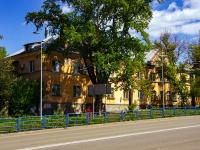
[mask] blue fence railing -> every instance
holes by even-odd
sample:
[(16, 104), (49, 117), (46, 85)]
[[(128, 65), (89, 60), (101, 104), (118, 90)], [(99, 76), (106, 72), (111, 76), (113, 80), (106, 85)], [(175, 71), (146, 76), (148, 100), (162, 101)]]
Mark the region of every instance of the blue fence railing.
[(0, 118), (0, 134), (3, 133), (18, 132), (22, 131), (39, 130), (54, 128), (62, 128), (74, 126), (79, 126), (93, 124), (99, 124), (113, 122), (127, 121), (134, 120), (139, 120), (150, 119), (159, 118), (170, 117), (183, 116), (200, 115), (200, 107), (175, 107), (173, 108), (167, 108), (163, 109), (161, 108), (141, 109), (133, 111), (116, 111), (99, 113), (95, 112), (96, 113), (79, 113), (81, 114), (70, 113), (63, 115), (44, 115), (41, 120), (40, 116), (30, 116), (15, 118)]

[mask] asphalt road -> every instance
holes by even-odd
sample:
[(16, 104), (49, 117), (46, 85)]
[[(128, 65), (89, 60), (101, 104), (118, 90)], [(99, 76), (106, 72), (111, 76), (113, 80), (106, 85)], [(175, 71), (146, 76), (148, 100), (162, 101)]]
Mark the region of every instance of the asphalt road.
[(96, 125), (85, 126), (79, 127), (72, 127), (64, 129), (45, 130), (39, 131), (35, 131), (20, 133), (13, 133), (4, 135), (0, 135), (0, 150), (33, 150), (37, 149), (46, 150), (109, 150), (123, 150), (127, 149), (132, 150), (200, 150), (200, 116), (192, 116), (190, 117), (183, 117), (169, 118), (148, 120), (125, 122)]

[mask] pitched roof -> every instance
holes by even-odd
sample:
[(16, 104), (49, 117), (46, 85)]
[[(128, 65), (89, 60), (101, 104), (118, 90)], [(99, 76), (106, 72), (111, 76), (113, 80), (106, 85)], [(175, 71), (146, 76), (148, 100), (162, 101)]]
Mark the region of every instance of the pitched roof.
[(147, 62), (152, 61), (152, 60), (155, 56), (159, 50), (160, 49), (152, 49), (154, 50), (149, 50), (151, 51), (144, 53), (146, 54), (145, 57), (145, 62)]
[[(21, 49), (12, 54), (8, 55), (8, 57), (10, 57), (18, 55), (26, 52), (26, 47), (25, 49), (26, 46), (30, 46), (30, 51), (32, 51), (40, 49), (41, 45), (41, 42), (35, 42), (31, 43), (28, 43), (24, 45), (24, 48)], [(42, 46), (43, 48), (47, 46), (45, 45), (48, 43), (50, 43), (55, 40), (58, 36), (59, 35), (53, 35), (55, 36), (50, 36), (42, 40)]]
[[(156, 54), (159, 50), (157, 49), (152, 49), (154, 50), (150, 50), (150, 51), (145, 53), (145, 61), (146, 63), (151, 61), (155, 56)], [(23, 46), (27, 46), (30, 45), (30, 51), (36, 50), (40, 49), (41, 45), (41, 42), (35, 42), (31, 43), (28, 43)], [(58, 35), (53, 35), (55, 36), (50, 36), (46, 38), (43, 40), (41, 41), (43, 42), (42, 45), (43, 49), (46, 45), (46, 43), (50, 43), (56, 39), (57, 37), (58, 39)], [(10, 57), (18, 55), (23, 53), (27, 51), (25, 50), (27, 49), (23, 48), (20, 50), (15, 52), (15, 53), (8, 55), (8, 57)]]

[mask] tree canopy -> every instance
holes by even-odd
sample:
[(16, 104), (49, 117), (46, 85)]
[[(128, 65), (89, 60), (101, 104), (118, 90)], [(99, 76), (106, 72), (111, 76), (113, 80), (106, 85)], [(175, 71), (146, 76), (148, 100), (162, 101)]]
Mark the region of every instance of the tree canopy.
[(195, 99), (196, 97), (200, 97), (200, 31), (199, 34), (197, 36), (196, 40), (195, 40), (189, 45), (188, 50), (188, 56), (187, 54), (189, 62), (186, 62), (192, 64), (193, 66), (193, 67), (191, 71), (191, 83), (190, 94), (192, 98), (192, 105), (195, 106), (196, 106)]
[[(118, 82), (123, 81), (122, 88), (127, 88), (130, 86), (135, 87), (135, 82), (128, 79), (139, 69), (135, 67), (140, 65), (135, 66), (130, 62), (144, 63), (144, 52), (148, 50), (148, 46), (150, 43), (148, 36), (145, 30), (152, 18), (152, 12), (150, 4), (154, 0), (79, 0), (45, 0), (41, 10), (37, 12), (28, 12), (25, 18), (27, 23), (33, 23), (36, 27), (37, 30), (41, 29), (44, 25), (48, 26), (53, 34), (58, 34), (59, 36), (49, 47), (47, 50), (59, 49), (63, 50), (63, 54), (67, 57), (69, 57), (71, 52), (75, 51), (79, 53), (84, 62), (89, 74), (89, 76), (93, 84), (107, 83), (111, 73), (118, 73)], [(62, 12), (62, 6), (67, 6), (71, 11), (67, 13)], [(142, 38), (142, 40), (133, 35), (134, 32), (140, 34)], [(121, 69), (122, 65), (125, 68)], [(66, 47), (66, 42), (68, 46)]]
[[(172, 85), (176, 93), (180, 95), (181, 101), (181, 105), (183, 106), (188, 98), (189, 94), (189, 90), (187, 86), (186, 75), (188, 74), (184, 74), (185, 72), (185, 65), (182, 63), (179, 64), (178, 61), (180, 58), (181, 54), (183, 54), (184, 53), (186, 49), (186, 45), (185, 41), (181, 41), (176, 35), (172, 35), (172, 34), (166, 31), (166, 32), (160, 35), (159, 41), (155, 41), (155, 46), (160, 49), (161, 53), (165, 59), (167, 61), (163, 61), (164, 73), (164, 77), (168, 79)], [(161, 69), (157, 70), (160, 71)]]
[[(7, 56), (6, 48), (2, 46), (0, 46), (0, 102), (5, 103), (5, 102), (9, 102), (11, 93), (12, 93), (12, 90), (13, 84), (16, 78), (13, 72), (14, 70), (14, 68), (12, 64), (12, 60), (9, 58)], [(3, 38), (1, 35), (0, 38)]]
[(13, 93), (12, 91), (11, 97), (9, 103), (9, 114), (13, 116), (18, 117), (26, 115), (30, 115), (30, 109), (34, 107), (35, 107), (35, 113), (37, 113), (37, 109), (36, 111), (37, 106), (39, 106), (39, 102), (40, 98), (38, 97), (41, 96), (37, 93), (39, 93), (40, 86), (39, 85), (39, 80), (37, 81), (29, 81), (28, 79), (24, 79), (21, 77), (19, 77), (14, 84), (12, 88), (13, 88)]

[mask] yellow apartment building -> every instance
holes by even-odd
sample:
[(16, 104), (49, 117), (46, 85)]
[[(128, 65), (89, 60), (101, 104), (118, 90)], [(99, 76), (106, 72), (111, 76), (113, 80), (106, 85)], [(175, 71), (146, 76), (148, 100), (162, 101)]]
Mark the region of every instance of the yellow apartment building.
[[(60, 107), (64, 113), (85, 112), (87, 105), (91, 105), (94, 101), (93, 97), (89, 96), (88, 91), (88, 86), (92, 84), (87, 73), (87, 68), (84, 67), (83, 61), (76, 52), (72, 53), (69, 57), (65, 57), (62, 53), (62, 51), (56, 50), (50, 53), (49, 55), (45, 54), (42, 55), (42, 70), (43, 90), (47, 91), (47, 94), (43, 98), (43, 114), (53, 114), (53, 111)], [(162, 106), (163, 104), (162, 93), (164, 88), (164, 105), (166, 106), (179, 105), (180, 101), (178, 100), (178, 96), (171, 85), (165, 78), (163, 83), (161, 77), (156, 73), (156, 69), (158, 65), (157, 61), (160, 57), (161, 54), (159, 50), (152, 50), (146, 54), (145, 60), (147, 65), (145, 70), (143, 73), (139, 73), (138, 80), (141, 80), (141, 75), (145, 73), (149, 76), (152, 82), (151, 96), (144, 96), (141, 90), (133, 89), (133, 102), (136, 100), (140, 108), (148, 108), (150, 105), (155, 106)], [(32, 80), (36, 79), (40, 79), (40, 73), (41, 57), (40, 59), (41, 44), (39, 41), (34, 43), (29, 43), (24, 45), (24, 48), (9, 56), (14, 60), (13, 64), (17, 69), (20, 75), (28, 79)], [(114, 90), (114, 83), (111, 86), (111, 94), (106, 95), (102, 100), (104, 105), (107, 111), (118, 111), (122, 110), (127, 109), (128, 103), (129, 95), (128, 91)], [(48, 37), (43, 41), (42, 48), (44, 48), (45, 44), (57, 37)], [(116, 75), (112, 73), (111, 78)]]

